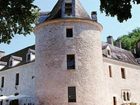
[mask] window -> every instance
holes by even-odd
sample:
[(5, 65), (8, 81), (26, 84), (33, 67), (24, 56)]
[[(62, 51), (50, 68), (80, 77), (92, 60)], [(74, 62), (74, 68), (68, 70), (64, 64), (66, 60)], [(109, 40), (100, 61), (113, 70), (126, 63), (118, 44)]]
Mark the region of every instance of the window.
[(67, 69), (75, 69), (75, 55), (67, 55)]
[(0, 100), (0, 105), (3, 105), (3, 100)]
[(117, 105), (117, 101), (116, 97), (113, 97), (113, 105)]
[(110, 50), (107, 50), (107, 54), (110, 55), (111, 55), (111, 54)]
[(29, 54), (31, 53), (27, 54), (27, 61), (29, 62), (31, 59), (31, 55)]
[(130, 101), (130, 94), (131, 93), (127, 92), (127, 100)]
[(70, 1), (71, 2), (66, 2), (65, 5), (65, 13), (67, 16), (71, 16), (72, 14), (72, 2)]
[(123, 100), (126, 101), (126, 95), (124, 91), (123, 94)]
[(130, 90), (126, 89), (122, 91), (122, 95), (123, 101), (130, 101)]
[(19, 85), (19, 72), (18, 74), (17, 72), (16, 77), (15, 85)]
[(112, 77), (112, 69), (110, 65), (109, 68), (109, 76)]
[(68, 102), (76, 102), (76, 87), (68, 87)]
[(73, 37), (73, 29), (71, 28), (67, 28), (66, 31), (66, 37), (69, 37), (67, 38), (72, 37)]
[(9, 67), (12, 67), (13, 63), (13, 61), (11, 59), (9, 62)]
[(123, 79), (126, 79), (125, 70), (124, 68), (121, 68), (121, 75)]
[(1, 80), (1, 88), (5, 87), (4, 86), (4, 77), (2, 77)]

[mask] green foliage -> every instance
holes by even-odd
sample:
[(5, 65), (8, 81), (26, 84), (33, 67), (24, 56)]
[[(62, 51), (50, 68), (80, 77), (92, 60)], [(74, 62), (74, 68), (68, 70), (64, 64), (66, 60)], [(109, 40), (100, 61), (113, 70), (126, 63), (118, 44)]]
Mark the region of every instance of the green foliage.
[(17, 34), (22, 35), (26, 35), (31, 33), (33, 29), (33, 27), (36, 22), (38, 15), (38, 11), (39, 11), (38, 7), (32, 4), (34, 0), (0, 0), (0, 5), (1, 3), (0, 8), (0, 43), (10, 43), (10, 40)]
[(127, 20), (132, 17), (131, 13), (132, 3), (136, 4), (134, 3), (140, 4), (140, 0), (100, 0), (100, 8), (101, 12), (106, 12), (104, 13), (108, 16), (113, 16), (111, 17), (117, 16), (117, 18), (120, 22), (124, 22), (122, 21)]
[(140, 28), (136, 28), (138, 29), (134, 29), (132, 32), (127, 35), (123, 35), (123, 36), (118, 38), (116, 41), (121, 41), (122, 45), (122, 49), (123, 48), (127, 50), (131, 50), (132, 51), (135, 47), (136, 49), (136, 45), (140, 40)]

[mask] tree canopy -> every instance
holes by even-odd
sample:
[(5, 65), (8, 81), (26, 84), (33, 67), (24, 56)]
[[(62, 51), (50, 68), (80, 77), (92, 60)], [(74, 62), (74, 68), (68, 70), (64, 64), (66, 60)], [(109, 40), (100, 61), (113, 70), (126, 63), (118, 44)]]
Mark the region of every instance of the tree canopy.
[(100, 0), (100, 8), (101, 12), (106, 12), (104, 13), (108, 16), (112, 16), (112, 17), (116, 16), (119, 21), (122, 22), (125, 20), (127, 20), (132, 17), (131, 10), (132, 6), (132, 2), (134, 4), (140, 4), (140, 0)]
[(132, 51), (132, 50), (137, 48), (136, 47), (137, 44), (140, 40), (140, 28), (137, 28), (135, 29), (127, 35), (123, 35), (123, 36), (118, 38), (116, 41), (121, 41), (122, 45), (122, 49), (123, 47), (124, 49)]
[(33, 5), (33, 1), (35, 0), (0, 0), (0, 5), (1, 3), (0, 8), (0, 43), (9, 43), (12, 38), (13, 37), (17, 34), (22, 35), (26, 35), (31, 33), (29, 32), (32, 32), (33, 27), (36, 21), (36, 19), (38, 15), (38, 10), (39, 10), (37, 6)]

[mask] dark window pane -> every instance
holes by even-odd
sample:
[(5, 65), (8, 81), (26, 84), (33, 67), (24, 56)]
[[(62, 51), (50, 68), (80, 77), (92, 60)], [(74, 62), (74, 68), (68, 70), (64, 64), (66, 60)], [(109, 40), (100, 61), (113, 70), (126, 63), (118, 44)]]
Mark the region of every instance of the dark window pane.
[(67, 55), (67, 69), (75, 69), (75, 55)]
[(19, 73), (17, 73), (16, 76), (16, 84), (14, 85), (19, 85)]
[(123, 98), (125, 102), (126, 100), (126, 95), (124, 91), (123, 93)]
[(107, 49), (108, 55), (111, 55), (111, 53), (109, 49), (108, 51)]
[(1, 80), (1, 86), (3, 89), (4, 85), (4, 77), (2, 77)]
[(121, 75), (124, 80), (126, 78), (125, 73), (125, 69), (123, 68), (121, 68)]
[(68, 87), (68, 102), (76, 102), (76, 88), (74, 87)]
[(9, 66), (12, 67), (13, 63), (12, 59), (10, 62), (9, 60)]
[(110, 65), (109, 68), (109, 76), (112, 77), (112, 69)]
[(73, 29), (71, 28), (67, 29), (66, 30), (66, 37), (73, 37)]
[(65, 13), (67, 16), (71, 16), (72, 14), (72, 3), (65, 3)]
[(127, 100), (130, 101), (130, 95), (128, 91), (127, 94)]
[(113, 105), (117, 105), (117, 101), (116, 97), (113, 97)]
[(31, 57), (30, 54), (28, 54), (27, 59), (27, 61), (30, 61)]
[(3, 100), (1, 100), (0, 103), (0, 105), (3, 105)]

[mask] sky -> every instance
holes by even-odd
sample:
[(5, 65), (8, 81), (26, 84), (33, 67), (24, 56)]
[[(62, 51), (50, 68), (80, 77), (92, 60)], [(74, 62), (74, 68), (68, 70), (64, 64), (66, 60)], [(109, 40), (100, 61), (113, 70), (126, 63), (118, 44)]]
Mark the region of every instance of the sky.
[[(105, 14), (100, 12), (99, 8), (100, 6), (100, 0), (80, 0), (83, 6), (88, 13), (90, 15), (92, 11), (97, 11), (98, 17), (98, 22), (103, 25), (103, 30), (101, 36), (102, 34), (102, 41), (106, 42), (106, 37), (110, 35), (113, 36), (114, 39), (116, 39), (121, 36), (127, 34), (133, 30), (134, 29), (138, 27), (140, 27), (140, 6), (138, 5), (133, 5), (132, 10), (132, 15), (133, 17), (127, 21), (125, 21), (122, 23), (120, 23), (118, 22), (116, 17), (111, 17), (105, 16)], [(32, 33), (31, 35), (27, 35), (26, 37), (19, 35), (17, 35), (12, 39), (10, 44), (9, 45), (5, 44), (0, 44), (0, 51), (5, 51), (5, 53), (6, 55), (14, 52), (24, 48), (31, 45), (35, 44), (35, 35)], [(54, 6), (58, 0), (35, 0), (34, 3), (36, 5), (40, 8), (40, 10), (44, 12), (47, 11), (51, 11)]]

